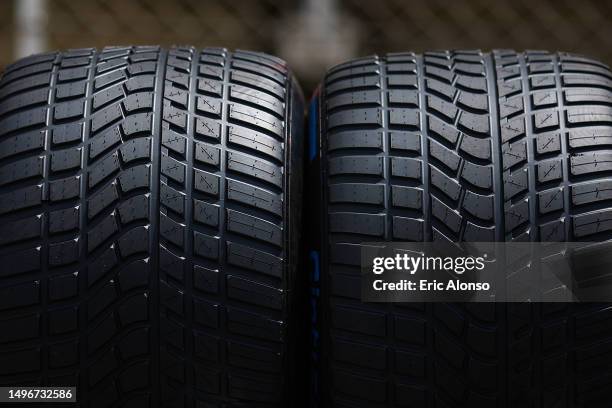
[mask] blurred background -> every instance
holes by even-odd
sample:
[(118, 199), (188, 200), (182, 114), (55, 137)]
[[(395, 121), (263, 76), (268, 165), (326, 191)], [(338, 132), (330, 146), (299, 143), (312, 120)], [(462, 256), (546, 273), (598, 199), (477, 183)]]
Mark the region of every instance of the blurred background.
[(596, 57), (607, 63), (612, 63), (612, 0), (514, 0), (510, 1), (476, 0), (457, 1), (439, 0), (216, 0), (0, 0), (0, 68), (21, 56), (49, 50), (111, 45), (143, 44), (217, 46), (265, 51), (286, 59), (298, 75), (308, 96), (327, 67), (351, 57), (396, 51), (419, 51), (448, 48), (481, 48), (547, 49), (578, 52)]

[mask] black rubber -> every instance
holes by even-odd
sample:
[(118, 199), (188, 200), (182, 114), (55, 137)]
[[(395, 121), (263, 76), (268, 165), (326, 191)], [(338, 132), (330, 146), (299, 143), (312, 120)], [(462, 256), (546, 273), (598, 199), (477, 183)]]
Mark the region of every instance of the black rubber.
[(285, 407), (302, 386), (295, 369), (302, 330), (295, 316), (301, 198), (303, 99), (299, 87), (282, 59), (258, 53), (220, 49), (129, 47), (79, 50), (28, 57), (8, 67), (0, 80), (0, 385), (76, 385), (80, 407)]
[(612, 73), (605, 65), (584, 57), (562, 53), (498, 51), (490, 53), (460, 51), (417, 54), (403, 53), (359, 59), (331, 68), (317, 97), (318, 131), (312, 167), (322, 169), (314, 190), (321, 189), (321, 221), (312, 248), (320, 253), (320, 296), (316, 307), (315, 344), (320, 406), (362, 407), (608, 407), (612, 391), (612, 305), (587, 304), (367, 304), (360, 302), (360, 243), (378, 241), (602, 241), (612, 239)]

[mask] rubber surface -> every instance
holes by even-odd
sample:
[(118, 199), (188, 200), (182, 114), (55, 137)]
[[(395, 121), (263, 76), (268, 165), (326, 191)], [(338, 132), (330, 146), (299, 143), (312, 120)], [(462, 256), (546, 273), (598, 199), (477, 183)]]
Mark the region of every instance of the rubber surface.
[(0, 385), (77, 385), (80, 407), (257, 407), (286, 406), (289, 396), (297, 392), (295, 338), (301, 335), (295, 321), (300, 202), (303, 113), (302, 93), (282, 60), (264, 54), (216, 49), (129, 47), (79, 50), (28, 57), (7, 68), (0, 82)]
[(478, 51), (441, 52), (423, 54), (401, 53), (353, 60), (330, 69), (323, 84), (319, 108), (320, 156), (312, 165), (321, 167), (322, 216), (314, 248), (321, 250), (321, 292), (317, 308), (320, 339), (319, 401), (321, 406), (352, 407), (606, 407), (612, 394), (612, 308), (608, 305), (582, 304), (365, 304), (360, 301), (360, 242), (441, 240), (452, 241), (602, 241), (612, 238), (612, 178), (612, 73), (600, 62), (564, 53), (497, 51), (489, 54)]

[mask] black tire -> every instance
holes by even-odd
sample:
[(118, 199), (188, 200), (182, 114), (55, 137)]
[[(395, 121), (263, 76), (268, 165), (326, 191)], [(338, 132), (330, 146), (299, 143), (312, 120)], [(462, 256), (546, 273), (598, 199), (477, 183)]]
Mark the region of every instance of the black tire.
[(299, 87), (282, 59), (258, 53), (209, 48), (200, 51), (192, 48), (127, 47), (79, 50), (28, 57), (7, 68), (0, 82), (0, 385), (76, 385), (80, 407), (132, 407), (287, 406), (290, 397), (298, 392), (296, 338), (303, 336), (295, 319), (298, 257), (303, 118), (303, 99)]
[(563, 53), (498, 51), (493, 53), (461, 52), (402, 53), (353, 60), (330, 69), (316, 99), (319, 131), (311, 130), (315, 139), (313, 168), (320, 166), (321, 218), (312, 250), (320, 252), (320, 297), (315, 312), (320, 323), (316, 326), (319, 396), (322, 406), (355, 407), (608, 407), (612, 388), (612, 307), (599, 304), (368, 304), (360, 302), (360, 243), (378, 241), (602, 241), (612, 239), (612, 72), (605, 65), (591, 59)]

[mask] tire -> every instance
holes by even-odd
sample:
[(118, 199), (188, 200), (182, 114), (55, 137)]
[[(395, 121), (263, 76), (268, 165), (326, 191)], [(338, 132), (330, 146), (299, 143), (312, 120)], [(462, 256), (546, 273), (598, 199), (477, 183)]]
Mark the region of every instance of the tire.
[(312, 245), (312, 259), (320, 259), (320, 270), (314, 268), (316, 300), (315, 363), (321, 407), (606, 407), (612, 393), (612, 307), (607, 304), (466, 304), (424, 303), (386, 304), (362, 303), (359, 282), (360, 243), (380, 241), (604, 241), (612, 238), (612, 74), (606, 66), (590, 59), (564, 53), (498, 51), (491, 53), (460, 51), (456, 52), (402, 53), (358, 59), (331, 68), (313, 102), (311, 124), (311, 167), (321, 170), (314, 190), (321, 190), (321, 215)]
[(302, 336), (295, 314), (300, 215), (303, 115), (303, 98), (297, 83), (283, 60), (260, 53), (209, 48), (200, 51), (192, 48), (129, 47), (79, 50), (33, 56), (9, 65), (0, 82), (0, 385), (76, 385), (80, 407), (138, 407), (287, 406), (290, 397), (298, 392), (296, 337)]

